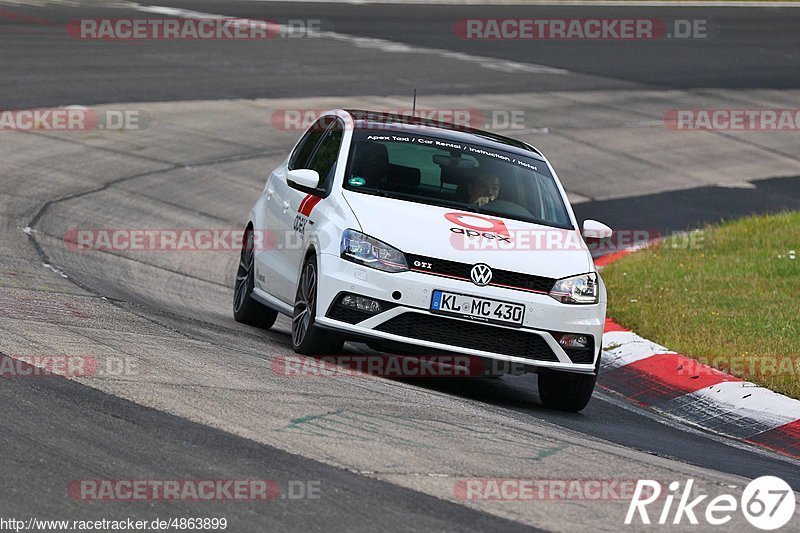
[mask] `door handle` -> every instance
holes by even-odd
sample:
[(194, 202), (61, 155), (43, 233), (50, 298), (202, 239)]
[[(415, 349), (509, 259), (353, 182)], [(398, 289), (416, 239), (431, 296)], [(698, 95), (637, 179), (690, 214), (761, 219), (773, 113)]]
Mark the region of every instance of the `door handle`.
[(290, 205), (289, 201), (284, 200), (282, 206), (283, 204), (283, 211), (284, 213), (289, 209)]

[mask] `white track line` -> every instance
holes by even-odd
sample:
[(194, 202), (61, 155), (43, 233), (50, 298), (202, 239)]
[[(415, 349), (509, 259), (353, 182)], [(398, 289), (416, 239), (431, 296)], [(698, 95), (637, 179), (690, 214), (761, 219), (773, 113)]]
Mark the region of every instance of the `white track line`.
[[(432, 55), (447, 59), (473, 63), (485, 69), (510, 73), (543, 74), (552, 74), (559, 75), (572, 73), (566, 70), (542, 65), (503, 60), (480, 56), (475, 56), (459, 52), (447, 50), (414, 46), (404, 43), (374, 38), (357, 36), (329, 31), (314, 32), (318, 37), (348, 43), (360, 48), (370, 48), (389, 53), (408, 53)], [(143, 12), (183, 18), (190, 19), (223, 19), (236, 18), (230, 16), (206, 13), (178, 8), (159, 6), (151, 6), (132, 4), (133, 8)], [(281, 25), (276, 26), (284, 32), (292, 29)], [(236, 19), (248, 24), (249, 19)]]

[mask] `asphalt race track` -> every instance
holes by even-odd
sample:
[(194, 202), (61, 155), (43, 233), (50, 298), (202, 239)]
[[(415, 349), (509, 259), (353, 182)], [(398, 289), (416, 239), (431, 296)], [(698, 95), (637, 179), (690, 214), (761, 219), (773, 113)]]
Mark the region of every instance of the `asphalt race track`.
[[(0, 110), (82, 105), (102, 110), (128, 109), (147, 117), (145, 127), (128, 131), (0, 131), (0, 354), (76, 354), (96, 358), (105, 372), (80, 378), (0, 379), (0, 517), (59, 519), (226, 517), (229, 531), (409, 531), (621, 530), (628, 501), (463, 501), (455, 488), (460, 480), (492, 478), (695, 480), (704, 490), (739, 493), (750, 478), (775, 474), (800, 492), (800, 462), (680, 424), (600, 390), (580, 415), (548, 411), (539, 403), (535, 377), (394, 380), (371, 377), (296, 378), (276, 372), (276, 362), (292, 354), (289, 321), (281, 317), (273, 330), (263, 331), (234, 322), (229, 309), (238, 250), (205, 252), (72, 251), (63, 238), (73, 228), (241, 228), (269, 173), (284, 157), (300, 132), (275, 119), (289, 111), (341, 107), (407, 110), (416, 87), (419, 109), (478, 110), (483, 118), (518, 111), (524, 123), (502, 133), (534, 143), (551, 159), (574, 202), (579, 219), (596, 218), (616, 228), (679, 231), (746, 214), (800, 207), (800, 153), (797, 132), (682, 132), (665, 127), (664, 114), (672, 109), (765, 107), (797, 109), (800, 96), (800, 9), (745, 8), (423, 5), (210, 1), (205, 2), (0, 1)], [(81, 41), (63, 30), (72, 19), (192, 16), (185, 10), (254, 19), (316, 19), (328, 36), (255, 42)], [(708, 19), (712, 29), (710, 39), (600, 42), (463, 41), (452, 33), (453, 24), (464, 17), (555, 17)], [(67, 492), (71, 482), (89, 479), (275, 479), (286, 496), (268, 502), (84, 501)], [(363, 353), (366, 347), (348, 343), (347, 353)], [(738, 516), (728, 527), (750, 527)], [(301, 485), (306, 497), (288, 495)]]

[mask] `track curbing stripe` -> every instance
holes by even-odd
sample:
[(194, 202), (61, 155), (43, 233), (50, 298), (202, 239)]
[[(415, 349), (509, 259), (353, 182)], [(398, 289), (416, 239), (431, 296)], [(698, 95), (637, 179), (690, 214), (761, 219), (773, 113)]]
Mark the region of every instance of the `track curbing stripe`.
[[(689, 424), (718, 434), (771, 450), (800, 460), (800, 401), (746, 381), (679, 354), (640, 336), (610, 319), (606, 319), (603, 341), (603, 356), (598, 386), (622, 396), (642, 407), (653, 409)], [(636, 250), (622, 250), (594, 260), (596, 265), (605, 266)]]
[(603, 380), (604, 386), (612, 388), (642, 405), (656, 405), (718, 384), (724, 381), (742, 381), (742, 380), (711, 368), (676, 353), (665, 353), (650, 356), (606, 372)]
[(746, 440), (746, 442), (768, 448), (778, 452), (795, 458), (800, 457), (800, 419), (767, 431)]

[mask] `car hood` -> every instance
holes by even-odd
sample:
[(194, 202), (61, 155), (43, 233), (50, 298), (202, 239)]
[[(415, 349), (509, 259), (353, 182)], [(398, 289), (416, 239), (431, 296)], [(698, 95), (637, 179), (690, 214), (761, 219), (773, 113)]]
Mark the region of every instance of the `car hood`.
[(361, 226), (361, 231), (399, 249), (405, 253), (472, 264), (484, 263), (494, 268), (553, 278), (561, 278), (595, 270), (591, 255), (577, 232), (495, 216), (466, 212), (456, 208), (442, 207), (344, 190), (343, 195)]

